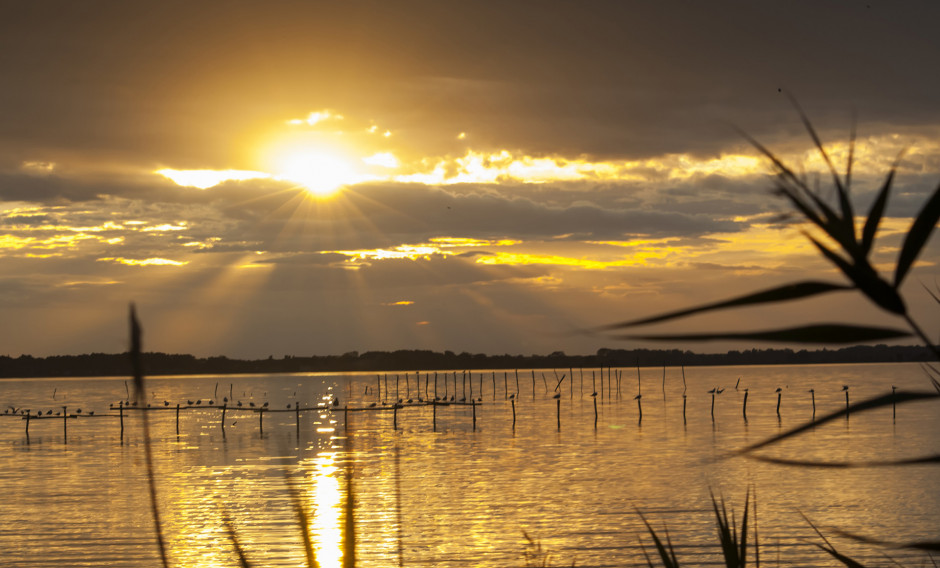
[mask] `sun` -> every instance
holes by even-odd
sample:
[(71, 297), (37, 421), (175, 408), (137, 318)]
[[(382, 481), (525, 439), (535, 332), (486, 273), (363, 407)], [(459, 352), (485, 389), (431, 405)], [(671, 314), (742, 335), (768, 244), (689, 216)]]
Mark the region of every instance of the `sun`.
[(345, 185), (354, 183), (361, 178), (350, 161), (339, 155), (315, 149), (300, 149), (286, 153), (277, 160), (275, 175), (279, 178), (291, 181), (301, 185), (314, 195), (323, 196), (331, 195)]
[(299, 184), (312, 194), (318, 196), (330, 196), (344, 186), (364, 181), (365, 175), (355, 167), (354, 162), (339, 153), (317, 148), (300, 148), (280, 153), (273, 161), (274, 175), (278, 178)]

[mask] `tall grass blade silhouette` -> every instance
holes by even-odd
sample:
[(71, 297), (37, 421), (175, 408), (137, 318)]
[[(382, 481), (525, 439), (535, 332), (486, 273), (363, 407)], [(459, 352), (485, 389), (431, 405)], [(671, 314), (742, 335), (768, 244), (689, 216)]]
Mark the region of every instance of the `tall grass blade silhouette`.
[(600, 331), (607, 331), (661, 322), (710, 311), (768, 303), (772, 303), (800, 299), (829, 292), (852, 290), (850, 286), (817, 281), (807, 281), (787, 285), (749, 294), (731, 299), (673, 312), (652, 317), (612, 324), (596, 328)]
[(940, 218), (940, 186), (938, 186), (915, 220), (904, 241), (897, 263), (894, 281), (894, 286), (898, 288), (929, 238)]
[(352, 449), (352, 444), (347, 434), (345, 446), (347, 456), (346, 471), (346, 501), (344, 505), (344, 526), (342, 540), (343, 538), (343, 568), (355, 568), (356, 562), (356, 535), (354, 511), (355, 509), (355, 496), (353, 479), (354, 469)]
[(906, 548), (925, 551), (926, 552), (940, 552), (940, 541), (923, 541), (897, 542), (879, 539), (860, 535), (837, 529), (832, 530), (841, 536), (865, 543), (894, 548)]
[(914, 392), (899, 391), (854, 403), (846, 408), (835, 411), (811, 422), (805, 423), (782, 433), (747, 446), (738, 451), (739, 454), (747, 454), (759, 449), (802, 434), (826, 423), (850, 414), (855, 414), (895, 404), (902, 404), (922, 400), (936, 399), (940, 398), (940, 392), (935, 393), (929, 392)]
[[(168, 568), (169, 564), (160, 516), (158, 503), (150, 437), (148, 413), (142, 411), (143, 434), (151, 510), (154, 521), (155, 531), (163, 567)], [(135, 404), (142, 405), (145, 393), (142, 360), (142, 330), (136, 315), (135, 305), (131, 303), (129, 311), (130, 337), (130, 348), (129, 352), (135, 390)]]
[(750, 488), (747, 489), (744, 511), (739, 539), (735, 522), (733, 517), (729, 520), (723, 497), (719, 502), (712, 493), (711, 498), (718, 528), (720, 543), (727, 568), (744, 568), (746, 564), (748, 513), (750, 506)]
[(865, 568), (865, 565), (837, 551), (833, 545), (829, 541), (815, 525), (804, 515), (800, 513), (804, 519), (813, 529), (822, 540), (823, 540), (824, 544), (814, 542), (812, 544), (823, 550), (849, 568)]
[(239, 566), (242, 568), (251, 568), (251, 565), (238, 538), (235, 528), (228, 511), (223, 508), (222, 515), (223, 524), (226, 530), (227, 535), (231, 541), (234, 549), (239, 561)]
[[(665, 531), (666, 544), (664, 544), (650, 524), (640, 511), (636, 511), (645, 525), (653, 540), (660, 558), (665, 568), (679, 568), (679, 563), (676, 556), (675, 551), (668, 534), (668, 530)], [(653, 564), (643, 547), (643, 551), (649, 565), (652, 568)]]
[(308, 568), (319, 568), (311, 535), (312, 527), (312, 522), (308, 514), (301, 495), (288, 476), (286, 468), (284, 471), (285, 481), (291, 501), (291, 505), (296, 518), (298, 531), (300, 529), (306, 559)]
[(635, 335), (629, 334), (614, 336), (620, 339), (627, 339), (657, 341), (699, 341), (722, 340), (754, 340), (778, 342), (820, 343), (837, 344), (854, 343), (910, 337), (910, 333), (899, 329), (838, 324), (815, 324), (791, 328), (745, 332), (721, 332), (690, 334)]

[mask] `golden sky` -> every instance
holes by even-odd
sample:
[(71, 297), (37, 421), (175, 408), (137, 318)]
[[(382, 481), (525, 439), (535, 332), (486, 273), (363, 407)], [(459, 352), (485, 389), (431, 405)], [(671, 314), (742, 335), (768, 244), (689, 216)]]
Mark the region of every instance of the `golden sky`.
[[(248, 358), (410, 348), (495, 353), (592, 353), (601, 347), (677, 347), (626, 342), (573, 331), (657, 313), (810, 277), (842, 282), (794, 225), (780, 221), (788, 205), (770, 194), (770, 168), (734, 128), (744, 129), (809, 176), (826, 171), (782, 89), (794, 94), (814, 121), (837, 165), (844, 167), (853, 112), (859, 121), (852, 195), (864, 213), (897, 154), (905, 150), (874, 261), (890, 267), (912, 215), (940, 181), (939, 47), (932, 27), (940, 12), (934, 4), (741, 2), (679, 3), (590, 2), (285, 2), (35, 2), (5, 8), (0, 24), (0, 268), (0, 355), (123, 351), (126, 305), (137, 302), (151, 350)], [(862, 299), (850, 296), (692, 318), (662, 328), (667, 331), (744, 330), (818, 321), (885, 322)], [(917, 314), (937, 308), (920, 285), (936, 286), (938, 246), (928, 246), (905, 290)], [(694, 350), (749, 348), (755, 345), (679, 345)], [(821, 194), (831, 198), (827, 175), (820, 175)]]

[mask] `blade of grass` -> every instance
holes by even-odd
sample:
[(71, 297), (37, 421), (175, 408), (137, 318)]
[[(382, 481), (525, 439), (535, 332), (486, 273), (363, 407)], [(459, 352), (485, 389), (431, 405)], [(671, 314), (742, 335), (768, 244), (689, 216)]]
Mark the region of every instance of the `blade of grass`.
[(899, 466), (906, 465), (929, 464), (940, 463), (940, 454), (935, 455), (897, 460), (879, 461), (841, 462), (823, 462), (807, 460), (800, 460), (776, 458), (761, 456), (750, 456), (754, 459), (768, 463), (783, 465), (802, 467), (839, 468)]
[(825, 551), (848, 567), (851, 568), (865, 568), (864, 565), (853, 559), (838, 552), (835, 548), (814, 524), (801, 512), (800, 514), (804, 519), (824, 542), (825, 546), (818, 543), (812, 543), (816, 546)]
[(858, 402), (851, 405), (847, 408), (836, 411), (815, 420), (806, 423), (777, 435), (747, 446), (735, 453), (745, 454), (761, 448), (801, 434), (816, 427), (849, 414), (853, 414), (895, 404), (903, 404), (914, 401), (940, 398), (940, 393), (898, 391)]
[[(676, 557), (674, 549), (668, 536), (668, 531), (666, 531), (666, 535), (668, 546), (664, 544), (641, 512), (637, 508), (637, 513), (645, 525), (653, 540), (665, 568), (678, 568), (679, 564)], [(649, 560), (648, 555), (646, 560)]]
[(291, 505), (297, 520), (298, 529), (300, 529), (308, 568), (319, 568), (311, 535), (312, 523), (304, 505), (303, 500), (298, 490), (290, 480), (286, 466), (283, 472), (285, 481), (291, 501)]
[(940, 541), (923, 541), (901, 542), (883, 540), (852, 533), (838, 529), (831, 529), (841, 536), (865, 543), (896, 548), (905, 548), (933, 552), (940, 552)]
[(879, 225), (883, 215), (896, 171), (904, 152), (900, 152), (891, 168), (887, 177), (870, 209), (862, 234), (862, 255), (867, 256), (872, 248), (877, 231)]
[[(143, 411), (141, 414), (143, 429), (144, 446), (152, 516), (154, 520), (155, 531), (163, 567), (168, 568), (169, 564), (159, 511), (156, 489), (152, 450), (150, 439), (148, 413)], [(135, 404), (142, 403), (144, 396), (144, 378), (142, 362), (142, 330), (136, 315), (135, 305), (131, 303), (129, 313), (131, 343), (129, 352), (135, 387)]]
[(913, 223), (906, 236), (898, 260), (895, 273), (894, 286), (899, 287), (940, 219), (940, 186), (938, 186)]
[(234, 525), (227, 511), (223, 506), (222, 512), (223, 524), (225, 526), (227, 534), (232, 542), (234, 549), (239, 560), (239, 566), (242, 568), (252, 568), (243, 549), (238, 539)]
[(617, 339), (661, 341), (699, 341), (722, 340), (752, 340), (776, 342), (821, 343), (833, 344), (846, 343), (857, 343), (908, 337), (912, 334), (902, 330), (887, 328), (838, 324), (816, 324), (792, 328), (746, 332), (724, 332), (693, 334), (655, 335), (616, 335)]
[(773, 288), (750, 294), (730, 299), (642, 319), (623, 322), (607, 325), (596, 329), (606, 331), (666, 321), (704, 312), (736, 307), (801, 299), (829, 292), (852, 290), (850, 286), (819, 281), (805, 281)]

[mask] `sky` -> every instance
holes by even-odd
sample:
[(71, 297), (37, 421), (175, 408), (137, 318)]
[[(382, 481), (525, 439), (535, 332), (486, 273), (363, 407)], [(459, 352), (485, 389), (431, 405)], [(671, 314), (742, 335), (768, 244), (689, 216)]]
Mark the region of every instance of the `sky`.
[[(598, 348), (680, 348), (706, 352), (776, 346), (743, 342), (680, 343), (622, 340), (592, 329), (804, 279), (846, 281), (816, 251), (773, 187), (772, 169), (742, 135), (744, 131), (819, 184), (821, 196), (832, 199), (831, 181), (787, 94), (805, 110), (840, 170), (845, 167), (854, 115), (857, 129), (852, 197), (863, 216), (899, 152), (905, 150), (873, 256), (875, 266), (889, 274), (910, 221), (940, 181), (940, 42), (936, 41), (937, 2), (767, 1), (343, 1), (52, 1), (4, 2), (0, 17), (0, 354), (41, 356), (126, 350), (128, 305), (137, 306), (147, 350), (245, 358), (320, 355), (403, 349), (502, 354), (593, 354)], [(783, 304), (705, 314), (642, 329), (651, 333), (758, 330), (822, 321), (896, 326), (897, 322), (853, 292)], [(901, 290), (922, 327), (935, 334), (938, 306), (924, 288), (937, 290), (940, 243), (932, 239)]]

